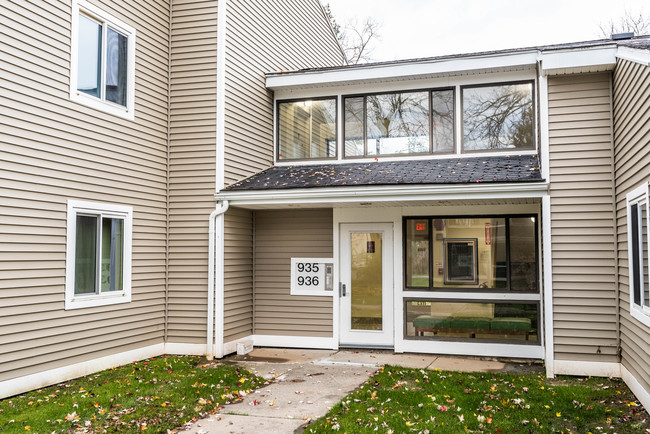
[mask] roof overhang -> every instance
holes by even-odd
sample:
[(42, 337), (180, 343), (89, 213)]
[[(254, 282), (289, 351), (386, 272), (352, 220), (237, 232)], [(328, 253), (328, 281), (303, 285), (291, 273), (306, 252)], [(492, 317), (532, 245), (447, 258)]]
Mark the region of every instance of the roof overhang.
[(616, 45), (611, 46), (584, 48), (577, 48), (544, 52), (540, 57), (543, 75), (556, 75), (610, 71), (614, 69), (616, 64), (616, 57), (618, 49)]
[(617, 58), (627, 60), (641, 64), (645, 66), (650, 66), (650, 50), (646, 49), (641, 49), (629, 47), (619, 47), (617, 54)]
[(421, 60), (404, 61), (326, 69), (267, 74), (266, 83), (267, 88), (274, 91), (315, 87), (340, 86), (364, 83), (391, 81), (398, 79), (403, 80), (421, 79), (489, 72), (515, 71), (535, 68), (538, 58), (538, 50), (531, 50), (523, 52), (479, 55), (475, 56), (455, 57)]
[(315, 207), (336, 207), (341, 205), (398, 202), (402, 203), (445, 200), (510, 199), (540, 198), (548, 194), (548, 183), (543, 182), (515, 183), (434, 185), (401, 185), (379, 186), (345, 187), (290, 189), (234, 191), (220, 192), (214, 195), (217, 201), (228, 200), (231, 206), (250, 208), (286, 207), (300, 205), (309, 205)]

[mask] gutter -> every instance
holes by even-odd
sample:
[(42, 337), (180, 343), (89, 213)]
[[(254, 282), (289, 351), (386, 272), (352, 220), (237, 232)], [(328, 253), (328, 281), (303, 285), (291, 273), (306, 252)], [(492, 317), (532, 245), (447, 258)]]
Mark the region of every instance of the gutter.
[[(223, 238), (223, 233), (224, 213), (229, 209), (229, 201), (223, 200), (210, 215), (209, 220), (209, 251), (208, 284), (207, 321), (206, 359), (213, 360), (216, 351), (218, 357), (223, 357), (223, 321), (219, 322), (217, 316), (219, 312), (223, 312), (223, 300), (224, 288), (223, 279), (219, 279), (219, 284), (215, 285), (216, 270), (223, 276), (223, 243), (219, 243), (219, 255), (216, 251), (216, 232), (217, 220), (219, 220), (220, 229), (219, 233)], [(220, 349), (215, 351), (218, 345)], [(217, 331), (214, 335), (212, 331)]]
[(502, 184), (496, 183), (492, 184), (486, 183), (447, 185), (412, 185), (368, 186), (342, 187), (320, 187), (316, 188), (234, 191), (223, 191), (215, 195), (215, 200), (228, 200), (239, 205), (289, 205), (322, 203), (379, 202), (434, 200), (513, 198), (525, 198), (542, 197), (548, 193), (548, 183), (544, 181), (533, 182)]

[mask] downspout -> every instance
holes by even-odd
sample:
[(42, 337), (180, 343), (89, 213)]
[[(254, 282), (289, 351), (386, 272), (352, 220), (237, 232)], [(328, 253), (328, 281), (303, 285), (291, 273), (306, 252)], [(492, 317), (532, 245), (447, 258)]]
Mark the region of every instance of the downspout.
[[(223, 317), (224, 307), (224, 215), (229, 206), (228, 200), (223, 200), (210, 215), (209, 245), (208, 306), (207, 357), (210, 359), (214, 357), (221, 358), (224, 353), (224, 321)], [(220, 0), (217, 4), (218, 9), (217, 14), (216, 79), (215, 170), (215, 192), (222, 190), (225, 185), (225, 128), (226, 52), (226, 26), (227, 0)]]
[[(219, 268), (220, 275), (223, 275), (223, 248), (220, 249), (220, 256), (216, 253), (217, 237), (216, 228), (218, 219), (220, 228), (219, 235), (223, 234), (223, 216), (229, 206), (228, 200), (223, 200), (210, 215), (209, 220), (209, 261), (208, 276), (207, 331), (206, 358), (211, 361), (214, 357), (215, 349), (215, 337), (213, 332), (217, 323), (216, 343), (221, 342), (221, 347), (223, 342), (223, 321), (219, 322), (217, 317), (223, 310), (223, 279), (219, 279), (220, 284), (215, 286), (216, 269)], [(217, 351), (218, 357), (221, 357), (223, 351)], [(219, 265), (217, 268), (217, 260), (219, 260)], [(224, 243), (219, 243), (222, 247)]]
[[(542, 199), (542, 258), (543, 306), (544, 318), (545, 358), (546, 376), (550, 378), (554, 377), (554, 332), (553, 303), (553, 279), (552, 256), (551, 221), (552, 220), (550, 194), (547, 192)], [(542, 176), (550, 187), (550, 148), (548, 90), (548, 80), (544, 73), (542, 64), (544, 56), (540, 53), (538, 57), (537, 70), (538, 81), (540, 124), (540, 159)]]

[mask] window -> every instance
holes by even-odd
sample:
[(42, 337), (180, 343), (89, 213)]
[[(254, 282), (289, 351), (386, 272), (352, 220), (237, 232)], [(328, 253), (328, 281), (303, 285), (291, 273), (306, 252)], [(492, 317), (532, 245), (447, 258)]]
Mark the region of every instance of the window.
[(127, 302), (131, 301), (131, 252), (132, 208), (70, 200), (68, 204), (66, 268), (66, 309), (71, 309)]
[(535, 216), (487, 217), (404, 218), (405, 243), (404, 250), (405, 272), (405, 290), (427, 290), (495, 292), (523, 292), (538, 293), (537, 271), (537, 225)]
[(629, 277), (631, 314), (650, 327), (650, 301), (649, 256), (648, 234), (650, 222), (648, 218), (648, 185), (644, 184), (627, 194), (628, 230)]
[(114, 18), (92, 5), (82, 0), (74, 0), (73, 5), (72, 32), (71, 79), (70, 91), (72, 100), (117, 115), (133, 119), (135, 62), (135, 29)]
[(469, 87), (462, 87), (462, 110), (463, 152), (509, 149), (526, 150), (535, 148), (534, 137), (533, 82)]
[(337, 106), (335, 97), (328, 99), (278, 102), (278, 160), (323, 159), (336, 158), (337, 144), (336, 140)]
[(539, 304), (535, 302), (471, 302), (425, 299), (407, 299), (405, 303), (405, 323), (404, 334), (406, 339), (429, 339), (463, 341), (473, 341), (477, 340), (518, 344), (538, 344), (540, 340), (538, 328), (539, 320)]
[(454, 149), (454, 90), (419, 91), (349, 97), (344, 98), (344, 157), (368, 157), (388, 155), (443, 153), (451, 153)]

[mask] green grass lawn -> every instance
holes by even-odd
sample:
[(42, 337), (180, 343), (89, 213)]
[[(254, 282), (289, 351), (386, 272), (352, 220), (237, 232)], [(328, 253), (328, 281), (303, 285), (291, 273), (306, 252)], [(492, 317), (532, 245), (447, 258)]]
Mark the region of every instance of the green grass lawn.
[(617, 379), (561, 377), (549, 379), (539, 375), (464, 373), (444, 371), (431, 371), (387, 366), (357, 390), (335, 405), (326, 416), (315, 421), (305, 432), (318, 433), (337, 431), (351, 433), (366, 432), (399, 433), (408, 432), (427, 433), (431, 432), (518, 433), (558, 432), (563, 433), (633, 433), (648, 432), (647, 414), (622, 381)]
[(240, 368), (207, 361), (199, 357), (181, 356), (162, 356), (111, 369), (65, 383), (52, 386), (0, 401), (0, 433), (105, 432), (166, 432), (214, 411), (223, 404), (239, 400), (244, 394), (264, 383), (264, 380)]

